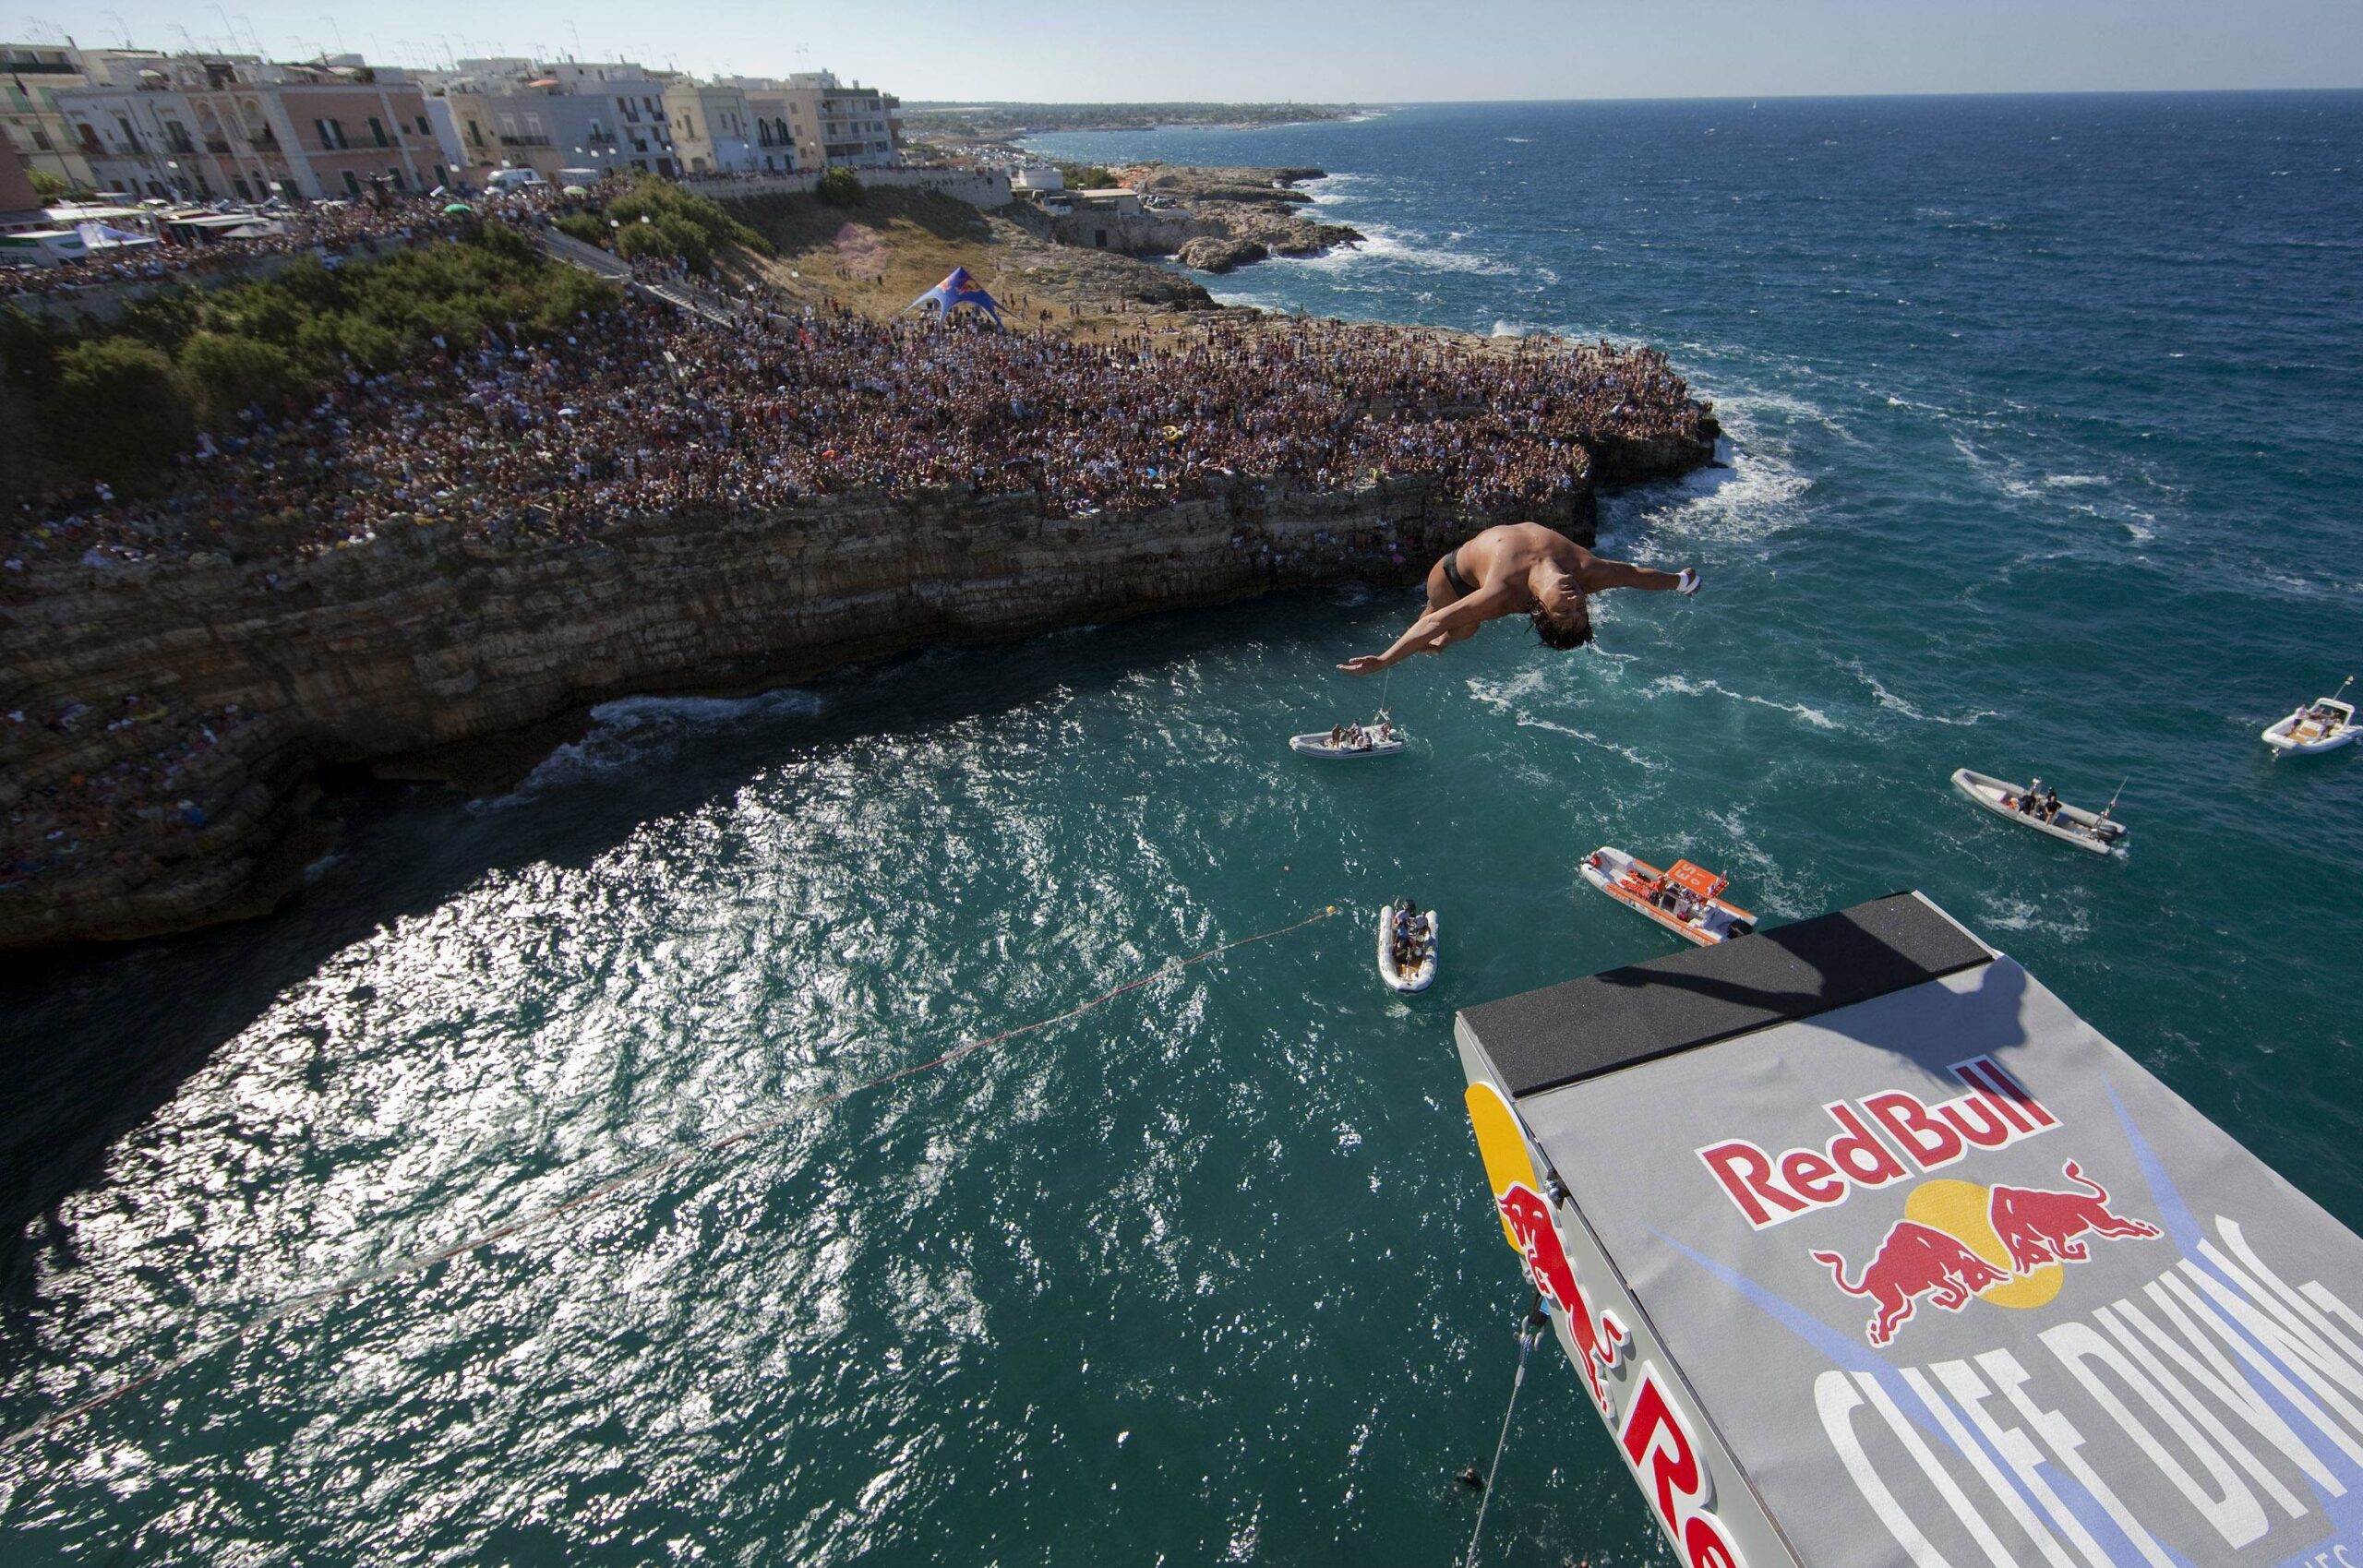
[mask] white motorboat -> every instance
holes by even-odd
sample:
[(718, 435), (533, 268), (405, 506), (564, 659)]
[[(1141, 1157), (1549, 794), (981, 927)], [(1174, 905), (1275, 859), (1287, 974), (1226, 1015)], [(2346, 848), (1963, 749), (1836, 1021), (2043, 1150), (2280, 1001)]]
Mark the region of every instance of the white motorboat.
[(2355, 679), (2351, 676), (2332, 698), (2321, 699), (2297, 710), (2261, 732), (2262, 741), (2277, 752), (2309, 754), (2331, 750), (2353, 743), (2363, 731), (2357, 729), (2354, 705), (2339, 700)]
[(1663, 871), (1616, 848), (1604, 845), (1589, 856), (1579, 868), (1583, 877), (1596, 888), (1665, 928), (1698, 945), (1712, 945), (1753, 931), (1755, 916), (1719, 896), (1729, 887), (1729, 880), (1684, 859)]
[(1382, 978), (1389, 987), (1400, 994), (1414, 994), (1427, 989), (1433, 982), (1439, 967), (1439, 916), (1433, 909), (1423, 912), (1426, 928), (1418, 964), (1407, 974), (1398, 968), (1395, 959), (1393, 937), (1394, 907), (1389, 905), (1379, 908), (1377, 926), (1377, 964)]
[(1953, 772), (1952, 782), (1962, 794), (2000, 817), (2094, 853), (2108, 854), (2129, 830), (2113, 820), (2106, 809), (2097, 813), (2062, 803), (2053, 818), (2019, 808), (2030, 788), (1961, 768)]

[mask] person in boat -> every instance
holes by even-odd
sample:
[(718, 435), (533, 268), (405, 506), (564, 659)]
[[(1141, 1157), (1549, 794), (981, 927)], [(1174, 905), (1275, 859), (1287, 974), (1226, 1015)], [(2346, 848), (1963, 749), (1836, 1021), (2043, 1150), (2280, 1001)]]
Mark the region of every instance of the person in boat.
[(1384, 745), (1391, 743), (1394, 738), (1394, 731), (1390, 720), (1382, 719), (1375, 727), (1375, 739), (1377, 744)]
[(2016, 804), (2015, 808), (2023, 814), (2034, 815), (2038, 812), (2043, 783), (2038, 776), (2033, 781)]
[(1487, 620), (1525, 614), (1543, 645), (1562, 651), (1581, 647), (1593, 640), (1589, 596), (1611, 589), (1630, 588), (1695, 594), (1700, 581), (1695, 568), (1670, 572), (1601, 557), (1550, 528), (1524, 521), (1484, 530), (1443, 557), (1428, 573), (1426, 610), (1385, 653), (1355, 657), (1337, 666), (1347, 673), (1364, 675), (1384, 670), (1416, 653), (1437, 652), (1471, 636)]
[(2047, 823), (2056, 822), (2061, 808), (2061, 803), (2055, 789), (2049, 789), (2045, 792), (2042, 810), (2043, 820)]
[(1334, 725), (1328, 736), (1328, 744), (1333, 749), (1342, 746), (1346, 727), (1342, 724)]

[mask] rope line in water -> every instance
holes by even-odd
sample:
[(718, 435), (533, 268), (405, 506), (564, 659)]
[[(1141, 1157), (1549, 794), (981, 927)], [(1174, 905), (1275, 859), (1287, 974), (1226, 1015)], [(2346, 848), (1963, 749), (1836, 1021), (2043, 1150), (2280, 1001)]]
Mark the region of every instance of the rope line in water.
[(974, 1053), (1066, 1023), (1130, 993), (1234, 950), (1289, 935), (1337, 915), (1335, 904), (1291, 924), (1236, 939), (1165, 964), (1058, 1014), (961, 1044), (941, 1055), (829, 1093), (800, 1098), (782, 1112), (604, 1179), (577, 1195), (445, 1247), (402, 1258), (317, 1289), (273, 1302), (235, 1326), (158, 1364), (138, 1376), (54, 1413), (0, 1440), (0, 1454), (10, 1454), (211, 1354), (249, 1338), (302, 1308), (335, 1299), (475, 1252), (501, 1239), (538, 1227), (636, 1182), (676, 1169), (752, 1141), (816, 1111), (894, 1083), (950, 1065)]
[(1490, 1503), (1500, 1462), (1505, 1449), (1529, 1355), (1540, 1336), (1540, 1330), (1529, 1316), (1518, 1333), (1519, 1355), (1496, 1449), (1487, 1471), (1471, 1539), (1460, 1568), (1476, 1568), (1486, 1510)]

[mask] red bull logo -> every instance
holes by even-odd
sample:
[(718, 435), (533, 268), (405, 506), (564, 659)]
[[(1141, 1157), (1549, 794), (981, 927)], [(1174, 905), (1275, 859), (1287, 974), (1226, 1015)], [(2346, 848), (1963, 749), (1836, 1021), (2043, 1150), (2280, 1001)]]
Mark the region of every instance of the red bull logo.
[(1580, 1372), (1594, 1401), (1606, 1415), (1611, 1406), (1603, 1378), (1618, 1363), (1629, 1340), (1626, 1331), (1612, 1311), (1595, 1311), (1577, 1279), (1561, 1240), (1550, 1205), (1541, 1195), (1521, 1182), (1513, 1182), (1497, 1198), (1497, 1208), (1538, 1288), (1563, 1312)]
[(1949, 1179), (1924, 1182), (1907, 1196), (1906, 1217), (1895, 1223), (1855, 1278), (1849, 1280), (1847, 1261), (1838, 1252), (1816, 1250), (1809, 1256), (1830, 1269), (1838, 1289), (1874, 1304), (1865, 1337), (1874, 1347), (1888, 1345), (1923, 1302), (1956, 1313), (1975, 1299), (2019, 1310), (2044, 1305), (2056, 1297), (2064, 1280), (2062, 1263), (2089, 1258), (2089, 1238), (2153, 1239), (2163, 1234), (2157, 1227), (2111, 1212), (2108, 1191), (2069, 1159), (2062, 1173), (2079, 1191), (2058, 1191), (1979, 1184)]

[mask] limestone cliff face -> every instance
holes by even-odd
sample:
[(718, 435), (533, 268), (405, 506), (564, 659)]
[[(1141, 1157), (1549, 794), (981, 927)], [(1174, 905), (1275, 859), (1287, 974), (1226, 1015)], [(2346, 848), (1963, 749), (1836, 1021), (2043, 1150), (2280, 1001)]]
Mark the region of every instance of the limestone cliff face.
[[(292, 839), (323, 766), (395, 759), (532, 726), (622, 692), (804, 677), (840, 664), (927, 645), (986, 641), (1087, 622), (1336, 581), (1413, 581), (1445, 547), (1490, 520), (1439, 501), (1426, 480), (1325, 493), (1240, 480), (1217, 497), (1138, 515), (1043, 518), (1031, 496), (834, 497), (762, 519), (681, 518), (615, 525), (587, 543), (509, 545), (459, 536), (451, 526), (390, 519), (371, 541), (303, 561), (236, 563), (225, 557), (103, 567), (43, 565), (0, 611), (0, 709), (26, 715), (0, 726), (0, 825), (19, 824), (0, 856), (0, 949), (147, 935), (257, 911), (293, 885)], [(1546, 520), (1582, 541), (1592, 538), (1593, 496), (1584, 491)], [(109, 768), (148, 770), (102, 802)]]

